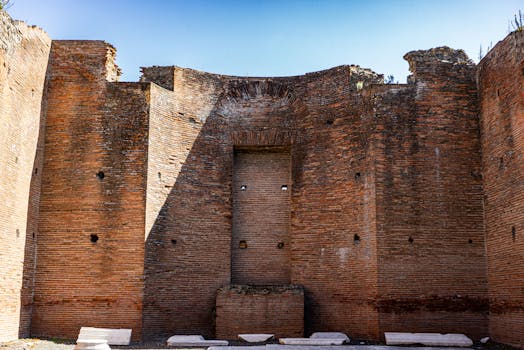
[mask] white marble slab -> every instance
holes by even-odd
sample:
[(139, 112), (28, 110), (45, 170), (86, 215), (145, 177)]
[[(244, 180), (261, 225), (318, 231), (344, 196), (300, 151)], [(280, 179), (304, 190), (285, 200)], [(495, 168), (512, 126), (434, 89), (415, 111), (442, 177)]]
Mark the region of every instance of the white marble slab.
[(260, 342), (264, 342), (273, 337), (274, 337), (274, 334), (239, 334), (238, 337), (242, 340), (252, 343)]
[(324, 339), (318, 338), (320, 339), (310, 338), (280, 338), (278, 343), (285, 345), (310, 345), (314, 346), (331, 345), (341, 345), (344, 343), (344, 339)]
[(222, 340), (205, 340), (203, 336), (199, 335), (175, 335), (170, 337), (167, 341), (167, 346), (180, 347), (201, 347), (222, 346), (226, 346), (229, 344), (228, 341)]
[(312, 339), (341, 339), (345, 342), (349, 342), (350, 340), (348, 336), (344, 333), (340, 332), (315, 332), (309, 337)]
[(81, 327), (78, 339), (103, 339), (107, 340), (107, 344), (112, 345), (130, 345), (132, 329), (111, 329), (105, 328), (85, 327)]
[(448, 346), (465, 347), (472, 346), (473, 344), (472, 340), (463, 334), (450, 334), (428, 333), (412, 333), (390, 332), (385, 332), (386, 345), (403, 345), (420, 344), (428, 346)]

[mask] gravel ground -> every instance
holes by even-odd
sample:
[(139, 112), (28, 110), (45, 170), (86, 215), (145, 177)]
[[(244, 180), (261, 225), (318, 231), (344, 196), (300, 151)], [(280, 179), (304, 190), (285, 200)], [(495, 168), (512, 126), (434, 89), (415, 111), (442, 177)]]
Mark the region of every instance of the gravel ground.
[(75, 346), (73, 342), (65, 342), (49, 340), (31, 339), (21, 339), (9, 342), (0, 343), (0, 350), (57, 350), (73, 350)]
[[(4, 343), (0, 343), (0, 350), (73, 350), (75, 345), (75, 341), (58, 339), (20, 339), (18, 340)], [(132, 343), (128, 346), (111, 346), (111, 349), (122, 349), (120, 350), (128, 349), (173, 349), (173, 347), (167, 347), (166, 339), (138, 343), (136, 342)], [(251, 345), (240, 341), (230, 341), (230, 345)], [(190, 348), (188, 349), (178, 348), (175, 350), (205, 350), (205, 348)], [(267, 343), (277, 343), (277, 340), (266, 342)], [(259, 345), (263, 343), (259, 343), (257, 344), (250, 344), (253, 345)]]
[[(58, 339), (20, 339), (10, 342), (0, 343), (0, 350), (73, 350), (75, 346), (75, 341)], [(159, 340), (157, 341), (151, 341), (140, 343), (132, 343), (128, 346), (111, 346), (111, 349), (167, 349), (166, 340)], [(198, 348), (192, 348), (186, 350), (201, 350)], [(184, 349), (176, 349), (180, 350)]]
[[(0, 343), (0, 350), (73, 350), (75, 345), (75, 341), (56, 339), (51, 339), (21, 339), (9, 342)], [(158, 340), (139, 343), (133, 343), (128, 346), (111, 346), (112, 349), (167, 349), (166, 340)], [(490, 341), (486, 344), (475, 343), (471, 348), (477, 350), (519, 350), (519, 349)], [(385, 345), (383, 343), (356, 340), (352, 339), (350, 345)], [(261, 345), (261, 343), (257, 344), (248, 344), (238, 341), (230, 341), (230, 345)], [(177, 348), (177, 350), (194, 350), (205, 349), (203, 348), (197, 348), (185, 349)], [(269, 343), (276, 343), (276, 341), (272, 341)], [(405, 348), (409, 350), (409, 346)]]

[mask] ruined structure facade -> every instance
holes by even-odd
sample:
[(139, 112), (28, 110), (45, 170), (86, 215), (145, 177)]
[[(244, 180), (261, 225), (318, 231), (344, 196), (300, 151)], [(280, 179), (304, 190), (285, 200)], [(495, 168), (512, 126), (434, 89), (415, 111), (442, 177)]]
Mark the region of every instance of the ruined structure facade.
[(102, 41), (53, 41), (41, 30), (12, 20), (2, 11), (0, 15), (0, 246), (0, 341), (27, 336), (76, 337), (81, 326), (132, 328), (134, 340), (193, 333), (231, 337), (245, 326), (282, 335), (307, 335), (314, 331), (343, 331), (355, 338), (382, 339), (384, 331), (462, 332), (476, 339), (488, 335), (500, 342), (524, 348), (524, 32), (513, 32), (495, 46), (477, 66), (461, 51), (444, 47), (407, 53), (411, 73), (407, 84), (383, 84), (383, 76), (357, 66), (342, 66), (301, 76), (270, 78), (237, 77), (212, 74), (173, 66), (143, 68), (141, 82), (118, 82), (119, 70), (115, 63), (115, 48)]

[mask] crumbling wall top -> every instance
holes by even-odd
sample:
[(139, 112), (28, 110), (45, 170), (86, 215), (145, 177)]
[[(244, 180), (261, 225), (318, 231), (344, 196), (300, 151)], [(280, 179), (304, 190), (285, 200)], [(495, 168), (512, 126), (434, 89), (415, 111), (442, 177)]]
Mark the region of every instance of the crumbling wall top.
[(413, 63), (426, 62), (439, 62), (448, 63), (465, 64), (469, 64), (474, 65), (473, 61), (469, 58), (465, 52), (460, 49), (458, 50), (445, 46), (424, 50), (415, 50), (407, 53), (402, 57), (410, 63), (410, 70)]
[(20, 31), (17, 27), (15, 23), (8, 14), (4, 11), (0, 10), (0, 26), (2, 29), (0, 32), (0, 49), (7, 50), (15, 44), (19, 43), (22, 39), (22, 35)]
[(38, 40), (46, 46), (50, 46), (50, 39), (47, 33), (41, 28), (37, 26), (27, 24), (26, 22), (12, 19), (9, 14), (2, 10), (0, 10), (0, 49), (8, 51), (13, 48), (17, 47), (24, 40)]
[(450, 65), (456, 67), (456, 69), (469, 71), (475, 67), (474, 63), (463, 50), (457, 50), (446, 46), (442, 46), (426, 50), (422, 50), (410, 51), (402, 57), (409, 62), (409, 69), (413, 74), (408, 77), (408, 83), (416, 81), (420, 78), (425, 79), (429, 76), (440, 77), (447, 76)]
[(106, 80), (110, 82), (115, 82), (119, 81), (120, 75), (121, 77), (122, 72), (120, 68), (116, 63), (116, 48), (109, 44), (107, 44), (106, 63)]

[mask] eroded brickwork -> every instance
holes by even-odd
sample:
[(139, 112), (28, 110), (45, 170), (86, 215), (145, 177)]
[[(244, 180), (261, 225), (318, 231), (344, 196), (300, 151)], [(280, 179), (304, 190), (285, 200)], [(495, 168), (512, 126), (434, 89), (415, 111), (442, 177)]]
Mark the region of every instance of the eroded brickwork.
[(497, 341), (524, 348), (524, 32), (514, 32), (493, 48), (481, 62), (479, 66), (479, 76), (482, 135), (482, 163), (484, 183), (484, 197), (489, 294), (490, 300), (490, 335)]
[(41, 116), (41, 100), (51, 40), (41, 29), (28, 26), (22, 22), (14, 22), (4, 12), (0, 11), (0, 243), (1, 247), (0, 256), (0, 341), (12, 340), (20, 336), (28, 336), (30, 323), (38, 211), (38, 204), (43, 154), (42, 148), (44, 120)]
[(268, 334), (275, 334), (275, 337), (303, 337), (304, 329), (304, 293), (301, 287), (295, 286), (254, 286), (232, 285), (218, 290), (216, 298), (216, 337), (223, 339), (237, 339), (239, 334), (251, 334), (255, 333)]

